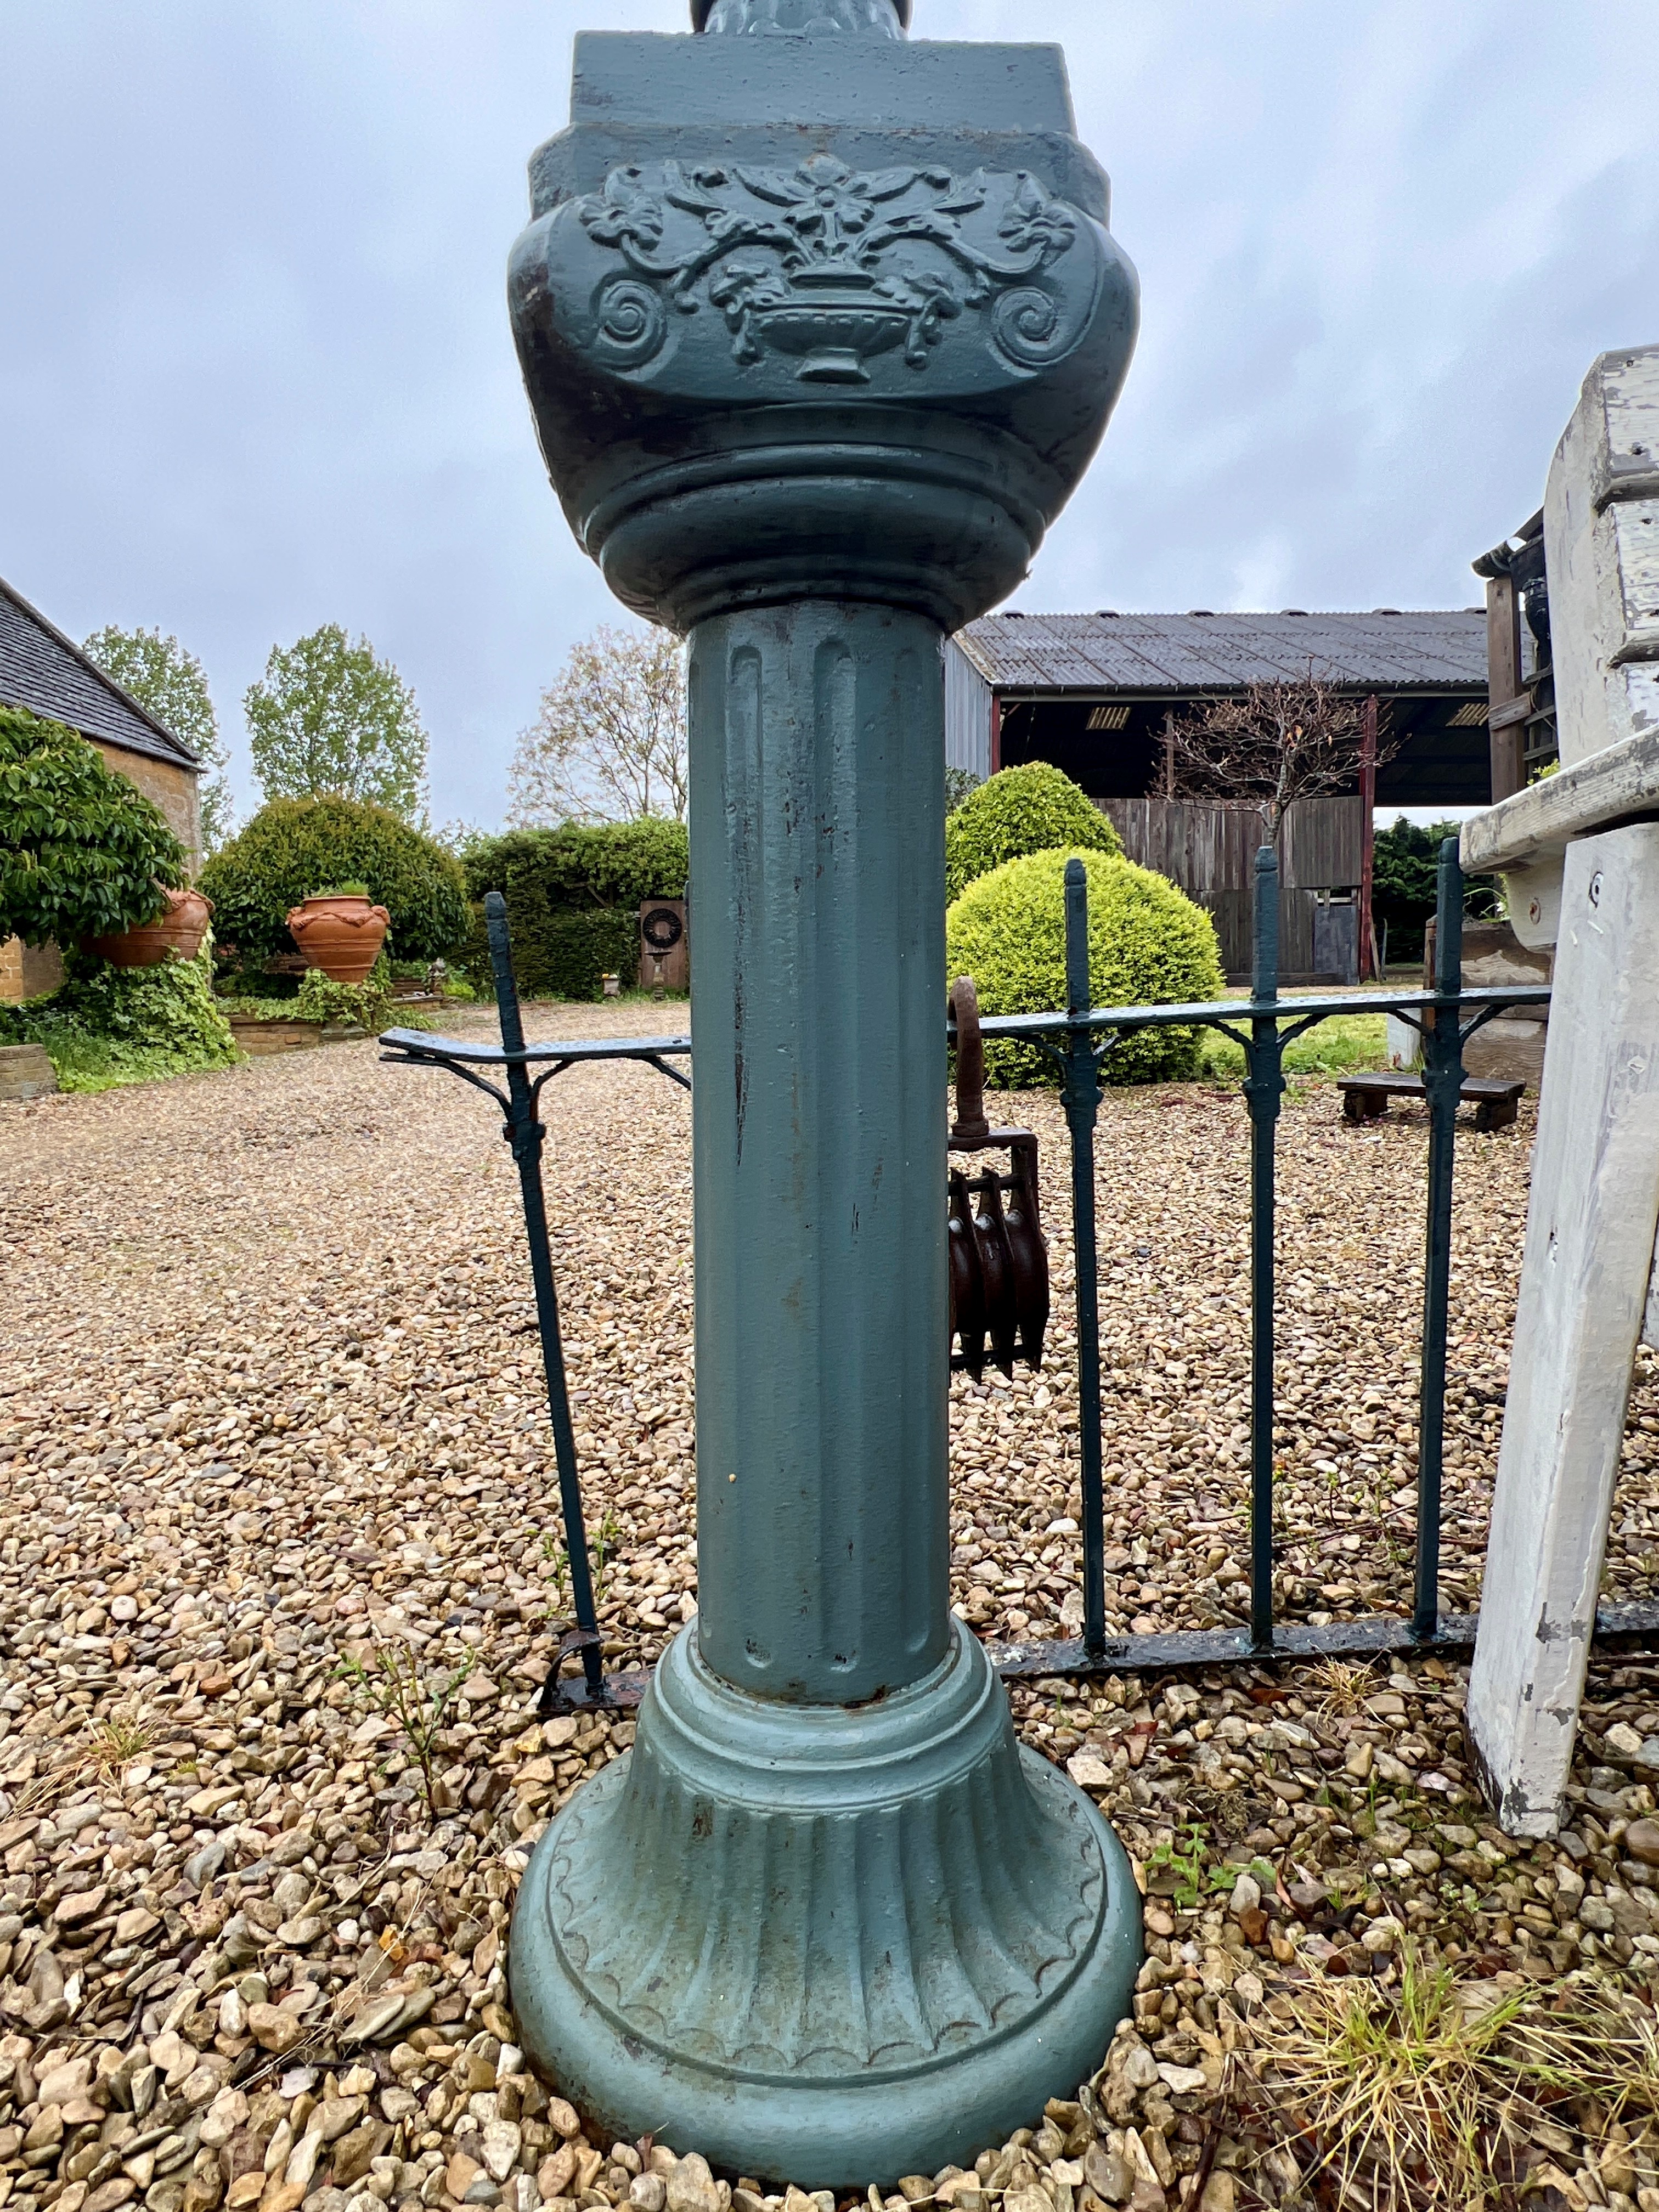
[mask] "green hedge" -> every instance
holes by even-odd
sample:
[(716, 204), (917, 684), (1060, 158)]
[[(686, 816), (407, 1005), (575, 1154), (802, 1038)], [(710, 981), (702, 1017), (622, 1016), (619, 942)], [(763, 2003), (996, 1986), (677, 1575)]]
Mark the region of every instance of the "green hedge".
[[(505, 896), (516, 974), (522, 996), (592, 1000), (601, 995), (601, 975), (617, 972), (627, 988), (637, 979), (639, 906), (645, 899), (683, 897), (689, 868), (688, 835), (684, 824), (653, 819), (617, 824), (515, 831), (475, 844), (465, 856), (469, 896), (477, 902), (492, 889)], [(470, 976), (480, 988), (488, 988), (489, 969), (481, 908), (475, 906), (473, 923), (462, 958)]]
[(0, 707), (0, 940), (15, 934), (32, 946), (54, 941), (67, 950), (86, 936), (115, 933), (157, 916), (163, 904), (161, 890), (186, 881), (186, 853), (154, 805), (125, 778), (108, 769), (95, 747), (67, 726), (16, 708)]
[(977, 787), (946, 817), (946, 904), (960, 897), (970, 884), (1012, 859), (1056, 848), (1091, 849), (1115, 855), (1122, 854), (1121, 842), (1111, 823), (1075, 782), (1053, 764), (1039, 762), (1004, 769)]
[(68, 978), (56, 993), (20, 1006), (0, 1006), (0, 1043), (33, 1042), (46, 1049), (64, 1091), (89, 1091), (233, 1064), (238, 1056), (231, 1031), (212, 994), (210, 949), (187, 961), (170, 953), (157, 967), (123, 970), (88, 954), (70, 955)]
[(379, 805), (340, 798), (270, 800), (204, 867), (200, 886), (215, 904), (214, 933), (221, 945), (234, 945), (245, 966), (296, 948), (285, 924), (289, 910), (325, 885), (361, 880), (391, 915), (389, 948), (400, 961), (425, 961), (452, 954), (465, 942), (469, 921), (464, 874), (459, 861), (434, 841)]
[[(1058, 1011), (1065, 1006), (1064, 874), (1068, 859), (1080, 857), (1088, 874), (1091, 996), (1096, 1006), (1194, 1002), (1219, 999), (1225, 986), (1214, 930), (1209, 917), (1164, 878), (1118, 857), (1088, 849), (1076, 854), (1056, 849), (1016, 860), (977, 879), (950, 909), (946, 921), (947, 975), (972, 975), (983, 1014)], [(1202, 1031), (1183, 1028), (1143, 1031), (1118, 1045), (1102, 1062), (1104, 1080), (1119, 1084), (1187, 1079), (1198, 1072)], [(1056, 1072), (1036, 1048), (992, 1042), (986, 1047), (988, 1078), (1006, 1086), (1054, 1082)]]

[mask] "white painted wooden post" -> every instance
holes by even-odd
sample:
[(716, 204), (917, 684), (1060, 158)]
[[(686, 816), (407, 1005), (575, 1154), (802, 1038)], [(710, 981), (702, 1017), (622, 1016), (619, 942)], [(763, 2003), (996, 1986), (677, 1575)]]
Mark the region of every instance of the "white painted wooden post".
[(1659, 1225), (1659, 346), (1605, 355), (1593, 368), (1550, 470), (1544, 520), (1562, 770), (1465, 824), (1463, 867), (1503, 872), (1512, 923), (1524, 943), (1558, 948), (1521, 1285), (1469, 1707), (1470, 1736), (1502, 1825), (1513, 1834), (1549, 1835), (1559, 1824), (1595, 1608), (1636, 1344), (1643, 1325)]

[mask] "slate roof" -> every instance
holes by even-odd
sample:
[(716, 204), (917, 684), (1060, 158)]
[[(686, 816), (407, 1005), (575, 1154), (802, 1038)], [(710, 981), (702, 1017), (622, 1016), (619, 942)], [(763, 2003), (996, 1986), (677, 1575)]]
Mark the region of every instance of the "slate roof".
[(1370, 690), (1458, 690), (1485, 696), (1488, 682), (1485, 609), (1353, 612), (1285, 612), (1001, 614), (981, 618), (957, 634), (957, 643), (997, 690), (1071, 691), (1191, 694), (1305, 676), (1310, 662), (1323, 679)]
[(0, 703), (21, 707), (65, 724), (87, 737), (192, 769), (201, 767), (198, 756), (96, 665), (73, 642), (0, 578)]

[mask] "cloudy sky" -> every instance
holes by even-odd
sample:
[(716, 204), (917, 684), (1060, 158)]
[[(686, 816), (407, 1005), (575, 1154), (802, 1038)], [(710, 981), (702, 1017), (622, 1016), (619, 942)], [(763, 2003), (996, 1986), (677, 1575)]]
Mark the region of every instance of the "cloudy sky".
[[(571, 34), (580, 27), (680, 30), (684, 0), (0, 0), (0, 573), (76, 636), (110, 621), (173, 630), (204, 660), (249, 800), (239, 700), (272, 646), (330, 619), (362, 631), (414, 682), (432, 738), (434, 818), (498, 823), (513, 744), (570, 644), (611, 613), (597, 574), (574, 550), (539, 469), (504, 315), (503, 261), (524, 216), (526, 156), (565, 120)], [(1142, 272), (1141, 345), (1103, 452), (1014, 604), (1035, 609), (1472, 605), (1480, 592), (1467, 564), (1538, 505), (1548, 455), (1590, 359), (1606, 348), (1659, 337), (1659, 10), (1647, 0), (915, 0), (919, 36), (1059, 39), (1066, 49), (1081, 132), (1114, 177), (1114, 230)]]

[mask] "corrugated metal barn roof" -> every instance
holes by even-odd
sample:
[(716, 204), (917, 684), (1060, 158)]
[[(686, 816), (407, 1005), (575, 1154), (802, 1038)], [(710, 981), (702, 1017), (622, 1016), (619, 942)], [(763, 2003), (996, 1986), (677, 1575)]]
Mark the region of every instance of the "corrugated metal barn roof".
[(80, 649), (9, 585), (0, 579), (0, 702), (63, 723), (89, 738), (193, 769), (200, 766), (197, 755), (93, 664)]
[(1487, 680), (1486, 614), (1478, 610), (1357, 612), (1002, 614), (982, 617), (957, 634), (957, 642), (997, 690), (1191, 693), (1306, 676), (1310, 663), (1322, 679), (1366, 690), (1454, 690), (1485, 695)]

